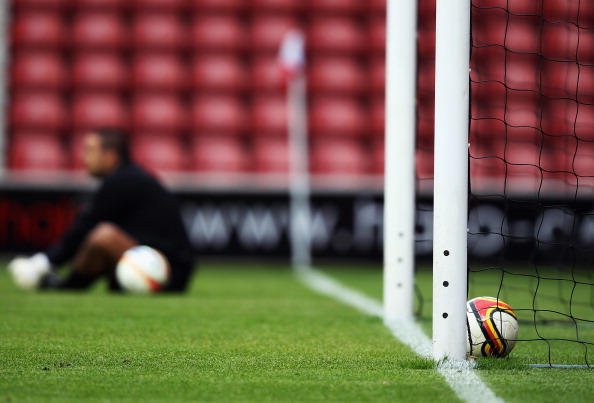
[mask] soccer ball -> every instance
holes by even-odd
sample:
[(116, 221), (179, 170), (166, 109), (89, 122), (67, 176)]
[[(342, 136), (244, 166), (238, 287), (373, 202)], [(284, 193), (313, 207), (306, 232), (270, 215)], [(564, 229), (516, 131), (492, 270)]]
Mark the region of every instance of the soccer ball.
[(509, 305), (499, 299), (491, 297), (477, 297), (467, 302), (467, 353), (472, 356), (495, 357), (506, 357), (514, 347), (517, 339), (518, 331), (518, 321), (515, 313)]
[(116, 277), (119, 283), (125, 290), (136, 293), (152, 293), (160, 290), (165, 285), (169, 278), (170, 268), (166, 259), (159, 251), (147, 246), (142, 245), (130, 248), (124, 253), (118, 262), (116, 269)]

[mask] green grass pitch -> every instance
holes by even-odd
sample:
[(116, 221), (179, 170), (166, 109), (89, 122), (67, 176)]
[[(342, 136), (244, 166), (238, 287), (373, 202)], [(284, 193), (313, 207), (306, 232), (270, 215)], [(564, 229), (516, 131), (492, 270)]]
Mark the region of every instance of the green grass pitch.
[[(453, 402), (458, 400), (431, 362), (420, 358), (397, 341), (377, 318), (371, 318), (328, 298), (313, 293), (297, 281), (287, 266), (203, 264), (188, 294), (147, 296), (111, 295), (100, 286), (87, 293), (26, 292), (16, 289), (4, 267), (0, 268), (0, 402), (377, 402)], [(537, 348), (519, 345), (509, 359), (480, 361), (478, 373), (497, 395), (509, 402), (542, 401), (593, 401), (594, 370), (557, 370), (528, 368), (523, 364), (541, 359)], [(332, 265), (323, 268), (331, 276), (377, 299), (381, 297), (381, 271), (379, 267)], [(420, 273), (418, 279), (420, 288), (431, 289), (430, 273)], [(424, 315), (420, 323), (430, 331), (430, 318)]]

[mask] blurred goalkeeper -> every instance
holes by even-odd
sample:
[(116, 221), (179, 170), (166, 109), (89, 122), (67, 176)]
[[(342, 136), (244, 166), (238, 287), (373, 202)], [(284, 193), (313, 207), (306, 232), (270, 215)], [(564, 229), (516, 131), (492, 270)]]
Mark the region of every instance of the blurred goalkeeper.
[[(84, 207), (62, 239), (46, 250), (27, 258), (15, 258), (8, 266), (16, 285), (26, 289), (54, 289), (81, 290), (89, 288), (98, 278), (107, 278), (111, 290), (119, 290), (120, 286), (115, 277), (115, 269), (118, 261), (125, 251), (137, 245), (147, 245), (161, 252), (167, 259), (171, 269), (169, 281), (164, 287), (164, 291), (181, 292), (186, 289), (194, 266), (192, 250), (180, 216), (179, 208), (173, 198), (157, 180), (131, 161), (126, 132), (116, 129), (98, 129), (85, 134), (83, 157), (86, 168), (91, 175), (103, 181), (89, 203)], [(61, 277), (52, 269), (71, 261), (71, 269), (65, 277)]]

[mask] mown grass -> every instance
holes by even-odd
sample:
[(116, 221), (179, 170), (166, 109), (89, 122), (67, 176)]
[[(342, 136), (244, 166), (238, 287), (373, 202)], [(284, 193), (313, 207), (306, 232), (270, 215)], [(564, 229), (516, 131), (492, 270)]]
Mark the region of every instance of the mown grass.
[[(538, 309), (548, 309), (558, 312), (569, 312), (568, 297), (573, 289), (570, 284), (541, 280), (536, 288), (534, 279), (523, 275), (533, 273), (525, 268), (514, 268), (516, 275), (504, 274), (499, 269), (487, 270), (470, 274), (469, 297), (484, 296), (498, 296), (517, 310), (520, 320), (520, 340), (509, 357), (504, 359), (476, 358), (476, 370), (483, 380), (496, 394), (507, 402), (524, 402), (528, 401), (547, 402), (579, 402), (594, 401), (594, 369), (583, 369), (531, 368), (529, 364), (594, 365), (594, 348), (588, 345), (571, 341), (551, 341), (544, 338), (564, 338), (576, 340), (576, 326), (569, 321), (534, 324), (531, 320), (534, 315), (531, 310), (535, 303)], [(365, 268), (349, 266), (332, 265), (325, 267), (325, 271), (351, 287), (363, 290), (376, 298), (381, 299), (382, 289), (382, 271), (380, 265), (369, 265)], [(422, 297), (417, 301), (416, 308), (421, 314), (418, 320), (427, 334), (431, 335), (431, 322), (432, 302), (431, 293), (432, 275), (430, 265), (421, 264), (414, 279)], [(591, 292), (573, 292), (572, 314), (594, 320), (594, 311), (589, 298)], [(594, 329), (581, 323), (577, 334), (582, 342), (594, 343)], [(361, 273), (364, 269), (366, 273), (363, 279)], [(553, 319), (560, 315), (552, 314)], [(549, 274), (542, 272), (543, 277)], [(538, 290), (535, 297), (534, 289)]]
[(88, 293), (30, 293), (16, 290), (4, 269), (0, 271), (0, 301), (2, 345), (0, 352), (0, 402), (72, 402), (79, 401), (116, 402), (150, 401), (239, 402), (331, 402), (456, 401), (455, 396), (428, 361), (421, 359), (397, 342), (377, 318), (370, 318), (328, 299), (312, 293), (295, 280), (288, 267), (271, 267), (208, 265), (201, 269), (189, 293), (183, 296), (162, 295), (154, 296), (111, 295), (100, 287)]
[[(15, 288), (5, 270), (0, 270), (0, 402), (389, 402), (458, 401), (456, 397), (430, 361), (420, 358), (396, 340), (377, 318), (368, 317), (331, 299), (313, 293), (298, 282), (287, 267), (280, 265), (237, 265), (207, 264), (201, 268), (188, 294), (147, 296), (113, 295), (100, 286), (87, 293), (25, 292)], [(527, 363), (542, 363), (542, 342), (520, 342), (509, 358), (496, 360), (477, 359), (477, 372), (496, 394), (509, 402), (594, 401), (592, 392), (593, 370), (533, 369)], [(377, 265), (324, 265), (321, 269), (343, 283), (381, 300), (381, 268)], [(431, 272), (423, 268), (417, 275), (418, 286), (425, 298), (421, 324), (427, 331), (431, 331)], [(490, 280), (484, 282), (486, 289), (476, 290), (491, 296)], [(571, 351), (561, 352), (561, 356), (571, 357)]]

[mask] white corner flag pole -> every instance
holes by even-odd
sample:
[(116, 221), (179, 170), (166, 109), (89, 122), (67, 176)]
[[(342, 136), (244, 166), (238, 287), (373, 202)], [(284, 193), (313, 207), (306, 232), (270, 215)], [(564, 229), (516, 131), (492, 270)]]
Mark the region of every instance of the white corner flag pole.
[(295, 269), (310, 267), (311, 262), (311, 230), (310, 195), (307, 121), (306, 80), (304, 69), (305, 62), (304, 37), (300, 31), (292, 30), (285, 35), (279, 53), (279, 60), (288, 77), (287, 94), (288, 122), (290, 169), (290, 238), (292, 253), (292, 264)]
[(470, 36), (470, 2), (466, 0), (437, 0), (436, 17), (436, 76), (435, 83), (434, 224), (433, 273), (433, 355), (435, 360), (466, 360), (465, 322), (466, 318), (467, 276), (468, 149), (469, 121), (469, 58)]
[(383, 289), (384, 323), (413, 319), (414, 277), (415, 170), (416, 108), (416, 68), (417, 0), (387, 1), (386, 80), (385, 128), (385, 180), (384, 203), (384, 270)]

